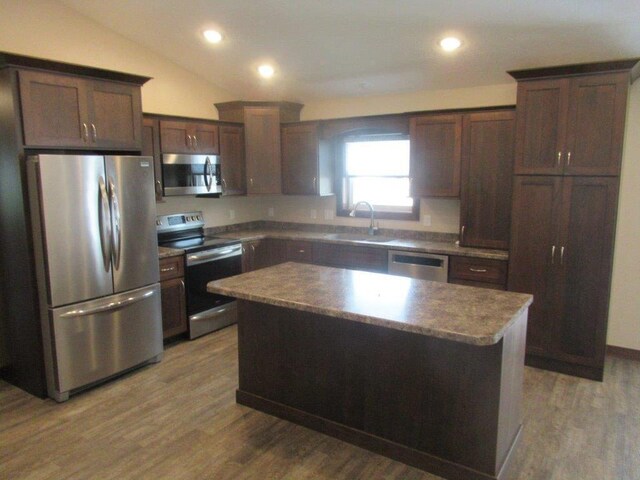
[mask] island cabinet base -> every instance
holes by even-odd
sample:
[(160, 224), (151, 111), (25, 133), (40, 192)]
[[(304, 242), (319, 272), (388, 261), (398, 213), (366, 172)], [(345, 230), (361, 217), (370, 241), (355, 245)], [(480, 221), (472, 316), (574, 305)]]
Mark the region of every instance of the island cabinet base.
[(522, 428), (521, 408), (527, 311), (509, 326), (502, 339), (494, 345), (479, 346), (267, 304), (239, 300), (238, 342), (239, 346), (239, 388), (235, 397), (239, 403), (324, 433), (449, 479), (508, 479)]

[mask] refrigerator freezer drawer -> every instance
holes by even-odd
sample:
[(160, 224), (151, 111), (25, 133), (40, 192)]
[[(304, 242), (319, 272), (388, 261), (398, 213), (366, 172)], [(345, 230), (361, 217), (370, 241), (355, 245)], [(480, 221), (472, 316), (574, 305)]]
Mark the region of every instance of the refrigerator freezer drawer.
[(58, 400), (63, 400), (68, 396), (68, 392), (106, 378), (158, 356), (163, 352), (160, 291), (160, 284), (155, 284), (150, 286), (74, 305), (49, 310), (54, 357), (55, 392), (49, 394)]

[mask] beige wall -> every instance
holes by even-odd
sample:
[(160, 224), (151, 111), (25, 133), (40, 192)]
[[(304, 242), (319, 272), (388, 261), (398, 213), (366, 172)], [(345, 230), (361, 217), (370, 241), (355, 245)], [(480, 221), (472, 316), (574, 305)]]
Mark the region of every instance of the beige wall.
[(612, 284), (612, 292), (610, 300), (608, 340), (607, 344), (640, 350), (640, 254), (638, 250), (640, 238), (640, 79), (631, 86), (624, 145), (616, 235)]
[[(143, 109), (150, 112), (209, 118), (218, 118), (212, 103), (236, 99), (231, 94), (141, 46), (132, 42), (58, 3), (48, 0), (0, 0), (0, 50), (116, 70), (154, 77), (143, 89)], [(632, 88), (624, 154), (610, 313), (609, 344), (640, 350), (640, 256), (634, 251), (640, 236), (640, 86), (640, 80)], [(495, 86), (401, 94), (376, 97), (355, 97), (308, 103), (302, 111), (303, 120), (401, 112), (407, 111), (514, 104), (516, 95), (515, 81)], [(331, 218), (335, 213), (335, 198), (273, 197), (224, 199), (171, 198), (157, 205), (158, 213), (170, 213), (192, 209), (203, 210), (209, 226), (263, 219), (320, 223), (364, 225), (368, 222), (361, 219), (325, 218), (325, 210)], [(455, 200), (421, 200), (421, 213), (430, 215), (432, 224), (429, 228), (419, 222), (403, 222), (381, 221), (381, 227), (418, 229), (449, 232), (458, 231), (459, 202)], [(275, 214), (272, 218), (268, 214), (270, 206)]]

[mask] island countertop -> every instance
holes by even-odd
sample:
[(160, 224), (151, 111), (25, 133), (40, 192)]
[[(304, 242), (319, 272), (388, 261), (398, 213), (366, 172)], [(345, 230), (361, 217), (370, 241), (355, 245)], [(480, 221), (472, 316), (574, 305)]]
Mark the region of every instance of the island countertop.
[(208, 283), (208, 291), (247, 300), (379, 326), (480, 346), (496, 344), (508, 328), (532, 302), (532, 295), (462, 286), (390, 275), (289, 262), (279, 265)]

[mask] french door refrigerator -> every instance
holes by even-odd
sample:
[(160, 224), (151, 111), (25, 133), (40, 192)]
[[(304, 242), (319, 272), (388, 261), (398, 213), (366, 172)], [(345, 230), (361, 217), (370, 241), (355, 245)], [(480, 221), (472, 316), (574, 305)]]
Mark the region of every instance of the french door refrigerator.
[(160, 360), (163, 352), (159, 274), (155, 220), (155, 199), (152, 161), (150, 157), (43, 154), (27, 158), (27, 168), (43, 340), (48, 395), (58, 401), (68, 400), (69, 394), (146, 362)]

